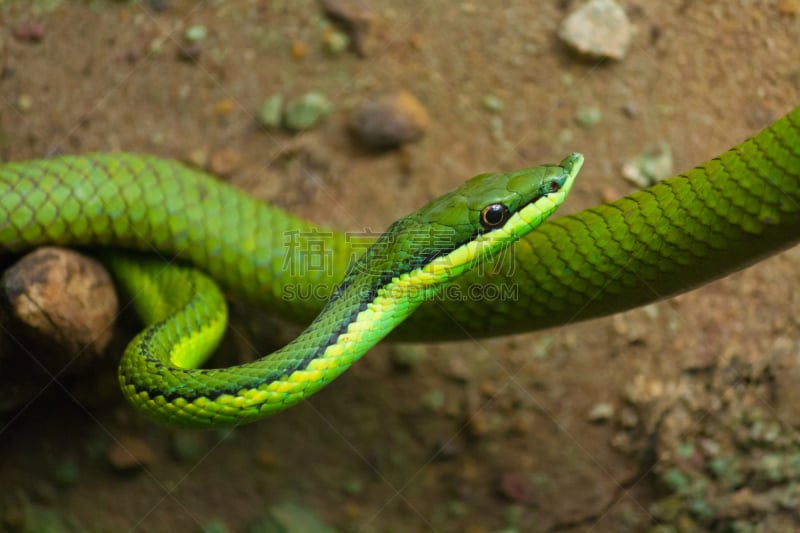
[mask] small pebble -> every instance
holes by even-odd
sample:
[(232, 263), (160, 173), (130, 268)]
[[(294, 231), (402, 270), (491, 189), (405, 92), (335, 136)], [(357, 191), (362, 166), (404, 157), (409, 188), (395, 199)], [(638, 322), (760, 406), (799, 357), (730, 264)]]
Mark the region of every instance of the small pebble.
[(592, 127), (598, 124), (602, 119), (602, 112), (599, 108), (593, 107), (581, 107), (576, 110), (575, 118), (578, 124), (586, 128)]
[(212, 174), (221, 177), (228, 177), (238, 170), (241, 166), (243, 158), (241, 152), (231, 148), (227, 148), (213, 152), (209, 159), (209, 168)]
[(205, 26), (201, 25), (195, 25), (188, 27), (184, 33), (184, 39), (189, 43), (195, 43), (199, 42), (203, 40), (207, 37), (207, 30)]
[(309, 48), (307, 43), (301, 40), (296, 40), (291, 43), (290, 51), (292, 58), (299, 61), (305, 59), (308, 54)]
[(565, 128), (560, 131), (558, 135), (558, 142), (563, 145), (570, 144), (574, 139), (574, 132), (570, 129)]
[(311, 128), (316, 125), (333, 112), (333, 105), (324, 94), (316, 91), (312, 91), (307, 93), (297, 100), (289, 104), (285, 113), (285, 124), (288, 129), (295, 131), (301, 131)]
[(185, 157), (184, 161), (191, 166), (198, 169), (205, 170), (208, 166), (209, 156), (208, 151), (202, 148), (195, 148), (190, 151)]
[(534, 359), (539, 360), (544, 360), (551, 356), (553, 352), (554, 339), (552, 335), (542, 335), (542, 337), (532, 345), (531, 354)]
[(422, 137), (429, 125), (430, 119), (426, 110), (415, 96), (409, 92), (404, 90), (363, 102), (356, 111), (351, 122), (351, 127), (355, 136), (362, 144), (371, 149), (380, 150), (392, 149), (417, 140)]
[(504, 108), (504, 102), (498, 97), (492, 94), (485, 96), (483, 101), (483, 105), (485, 109), (491, 112), (496, 113), (501, 112)]
[(231, 98), (226, 98), (216, 102), (213, 107), (214, 114), (218, 116), (222, 116), (230, 114), (236, 107), (236, 101)]
[(163, 51), (164, 46), (165, 42), (163, 38), (157, 37), (151, 40), (148, 46), (148, 54), (155, 56), (159, 56)]
[(700, 447), (705, 456), (709, 457), (713, 457), (717, 456), (720, 452), (721, 448), (720, 444), (716, 441), (708, 438), (704, 438), (699, 441)]
[(155, 454), (150, 446), (145, 440), (131, 436), (121, 436), (118, 440), (111, 445), (107, 452), (106, 456), (109, 463), (117, 472), (128, 472), (152, 465), (155, 461)]
[(614, 188), (610, 187), (604, 187), (601, 192), (601, 198), (603, 202), (610, 202), (620, 197), (620, 195)]
[(16, 106), (19, 110), (24, 112), (28, 111), (32, 108), (33, 104), (33, 100), (31, 96), (26, 93), (22, 93), (24, 94), (19, 95), (17, 99)]
[(623, 431), (615, 433), (610, 440), (609, 445), (610, 443), (611, 448), (625, 455), (629, 455), (639, 452), (640, 448), (634, 445), (633, 440), (630, 433)]
[(615, 410), (613, 404), (606, 402), (600, 402), (602, 403), (595, 404), (588, 413), (588, 421), (595, 423), (604, 423), (613, 417)]
[(589, 0), (569, 15), (563, 22), (559, 32), (559, 37), (568, 45), (580, 54), (595, 58), (602, 57), (620, 60), (625, 56), (632, 37), (632, 29), (624, 9), (612, 0)]
[(278, 129), (282, 125), (283, 107), (283, 95), (277, 94), (268, 98), (260, 107), (257, 116), (258, 121), (260, 125), (270, 130)]
[(347, 50), (350, 45), (350, 39), (347, 34), (329, 27), (323, 34), (323, 43), (327, 52), (333, 55), (337, 55)]
[(622, 176), (635, 185), (641, 188), (646, 188), (667, 178), (673, 176), (673, 161), (671, 148), (667, 143), (663, 142), (655, 146), (648, 147), (639, 155), (626, 161), (623, 165), (622, 170)]
[(465, 359), (460, 357), (458, 357), (450, 360), (444, 369), (444, 374), (453, 381), (460, 383), (466, 383), (472, 378), (472, 371), (471, 367)]
[(529, 481), (521, 474), (517, 472), (507, 472), (501, 476), (498, 487), (499, 493), (508, 500), (514, 503), (526, 503), (531, 500), (532, 491), (532, 487)]

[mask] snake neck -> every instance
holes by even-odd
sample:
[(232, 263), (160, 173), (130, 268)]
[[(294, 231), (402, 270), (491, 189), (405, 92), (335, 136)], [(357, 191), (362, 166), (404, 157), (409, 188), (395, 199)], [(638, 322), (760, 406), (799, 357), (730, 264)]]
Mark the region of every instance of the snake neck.
[[(180, 345), (181, 331), (200, 328), (203, 321), (195, 323), (195, 313), (181, 313), (151, 326), (131, 343), (121, 362), (120, 373), (123, 391), (143, 410), (155, 412), (175, 425), (204, 426), (224, 426), (257, 419), (295, 404), (312, 394), (340, 375), (373, 346), (379, 342), (443, 284), (442, 273), (433, 274), (428, 268), (415, 268), (409, 271), (381, 270), (382, 264), (367, 259), (359, 269), (353, 269), (338, 288), (323, 312), (295, 339), (283, 348), (249, 363), (230, 368), (214, 369), (183, 368), (176, 363), (175, 347)], [(145, 373), (135, 362), (144, 360), (149, 370)], [(159, 383), (149, 381), (147, 375), (159, 375)]]

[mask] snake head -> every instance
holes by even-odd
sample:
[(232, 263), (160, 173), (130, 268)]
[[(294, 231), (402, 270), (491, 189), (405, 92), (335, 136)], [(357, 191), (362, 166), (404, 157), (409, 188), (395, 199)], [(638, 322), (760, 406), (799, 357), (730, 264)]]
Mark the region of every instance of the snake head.
[(442, 276), (449, 279), (472, 267), (486, 257), (490, 257), (528, 233), (550, 216), (565, 199), (583, 162), (583, 155), (573, 153), (557, 165), (544, 165), (508, 173), (489, 173), (479, 175), (391, 225), (357, 263), (353, 265), (345, 279), (362, 272), (379, 277), (386, 281), (419, 269), (431, 269), (437, 279)]

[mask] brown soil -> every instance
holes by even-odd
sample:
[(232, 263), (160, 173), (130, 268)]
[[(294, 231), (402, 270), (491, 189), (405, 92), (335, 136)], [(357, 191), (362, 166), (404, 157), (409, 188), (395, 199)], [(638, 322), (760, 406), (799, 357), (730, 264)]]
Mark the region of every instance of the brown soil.
[[(627, 57), (619, 62), (585, 62), (571, 55), (557, 39), (558, 24), (576, 1), (486, 2), (376, 1), (377, 41), (364, 59), (349, 51), (335, 56), (323, 50), (324, 18), (318, 2), (249, 0), (193, 2), (177, 0), (163, 13), (154, 13), (145, 2), (4, 1), (0, 11), (0, 158), (18, 161), (57, 153), (123, 150), (185, 159), (194, 151), (236, 150), (242, 162), (228, 180), (311, 221), (345, 229), (379, 228), (474, 174), (560, 160), (568, 151), (581, 150), (588, 164), (562, 213), (574, 212), (633, 190), (618, 172), (624, 160), (663, 140), (672, 147), (676, 171), (698, 164), (740, 141), (800, 103), (799, 16), (780, 14), (775, 2), (622, 1), (638, 31)], [(723, 523), (702, 517), (690, 496), (678, 498), (678, 511), (665, 515), (664, 502), (681, 490), (668, 477), (690, 445), (702, 447), (710, 427), (734, 431), (741, 420), (727, 406), (755, 407), (792, 444), (800, 417), (791, 379), (798, 373), (800, 252), (792, 249), (747, 270), (683, 296), (621, 315), (522, 336), (424, 347), (425, 357), (406, 374), (393, 370), (390, 345), (382, 345), (317, 397), (272, 419), (225, 434), (199, 434), (200, 458), (178, 462), (170, 454), (176, 435), (137, 416), (117, 393), (113, 365), (90, 365), (75, 377), (56, 376), (27, 407), (0, 420), (0, 529), (19, 522), (20, 509), (32, 503), (75, 517), (88, 531), (200, 531), (215, 518), (241, 532), (275, 502), (294, 501), (343, 531), (644, 531), (662, 521), (682, 530)], [(424, 103), (432, 120), (425, 139), (403, 150), (375, 156), (357, 148), (346, 133), (349, 114), (364, 98), (408, 88)], [(313, 89), (328, 95), (336, 110), (321, 126), (300, 135), (265, 133), (254, 119), (261, 102), (276, 92), (293, 98)], [(146, 470), (122, 477), (107, 464), (109, 445), (141, 437), (153, 458)], [(193, 25), (205, 25), (209, 35), (196, 45), (196, 62), (180, 59), (184, 31)], [(576, 124), (575, 111), (588, 105), (602, 109), (602, 121), (590, 129)], [(608, 401), (616, 410), (608, 423), (589, 422), (590, 409)], [(62, 489), (57, 480), (65, 463), (78, 466), (79, 480)], [(781, 484), (734, 484), (729, 492), (763, 491)], [(286, 152), (306, 155), (276, 170), (272, 162)], [(496, 115), (482, 105), (489, 94), (506, 104)], [(307, 58), (293, 59), (292, 42), (307, 44)], [(758, 521), (758, 507), (750, 506), (737, 519)], [(253, 342), (278, 344), (262, 332)], [(780, 527), (797, 528), (790, 513)], [(281, 341), (296, 330), (279, 327)]]

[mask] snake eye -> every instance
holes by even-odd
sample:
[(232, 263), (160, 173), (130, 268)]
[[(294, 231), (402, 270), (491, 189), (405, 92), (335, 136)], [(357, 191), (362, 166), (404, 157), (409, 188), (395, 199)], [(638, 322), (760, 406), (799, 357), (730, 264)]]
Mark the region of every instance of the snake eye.
[(494, 203), (496, 204), (491, 204), (483, 208), (480, 214), (480, 221), (483, 227), (490, 230), (498, 228), (508, 220), (509, 212), (508, 208), (504, 205), (500, 203)]

